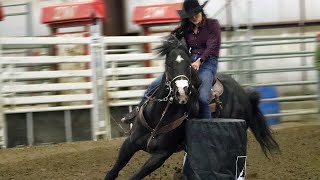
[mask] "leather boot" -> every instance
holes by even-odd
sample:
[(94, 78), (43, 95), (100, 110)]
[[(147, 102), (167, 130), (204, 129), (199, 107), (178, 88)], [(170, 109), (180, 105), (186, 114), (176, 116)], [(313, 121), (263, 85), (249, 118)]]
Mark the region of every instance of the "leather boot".
[(139, 107), (138, 106), (135, 108), (124, 117), (121, 119), (122, 122), (127, 124), (132, 123), (133, 123), (134, 118), (136, 117), (139, 111)]

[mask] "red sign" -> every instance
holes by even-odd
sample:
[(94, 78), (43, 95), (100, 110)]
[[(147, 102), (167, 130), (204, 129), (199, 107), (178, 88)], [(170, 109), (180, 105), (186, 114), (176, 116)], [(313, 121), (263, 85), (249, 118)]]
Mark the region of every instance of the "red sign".
[(3, 20), (4, 16), (4, 12), (1, 4), (0, 2), (0, 21)]
[(177, 12), (177, 10), (181, 10), (182, 8), (182, 3), (175, 3), (173, 4), (154, 5), (152, 6), (139, 6), (135, 7), (133, 16), (132, 21), (139, 25), (152, 24), (174, 23), (180, 21), (180, 17)]
[(50, 6), (42, 8), (42, 17), (41, 22), (45, 24), (53, 24), (71, 22), (79, 22), (92, 20), (94, 18), (105, 18), (105, 9), (103, 1), (92, 1), (94, 2), (76, 3), (70, 3), (52, 6)]

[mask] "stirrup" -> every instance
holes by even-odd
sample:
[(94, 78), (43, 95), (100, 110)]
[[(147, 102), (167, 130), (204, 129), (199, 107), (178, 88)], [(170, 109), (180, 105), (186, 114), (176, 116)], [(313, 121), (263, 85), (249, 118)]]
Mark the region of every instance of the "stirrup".
[(135, 108), (124, 117), (121, 119), (121, 122), (129, 124), (129, 123), (133, 123), (134, 118), (136, 117), (139, 111), (139, 107), (138, 106)]

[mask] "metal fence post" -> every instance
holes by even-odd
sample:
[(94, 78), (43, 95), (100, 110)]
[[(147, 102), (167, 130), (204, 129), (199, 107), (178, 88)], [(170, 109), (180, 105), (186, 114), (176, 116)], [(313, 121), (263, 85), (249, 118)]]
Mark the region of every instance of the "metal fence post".
[(252, 28), (253, 18), (252, 12), (253, 8), (253, 4), (252, 0), (247, 0), (247, 7), (248, 11), (247, 20), (247, 24), (246, 41), (247, 53), (245, 53), (249, 56), (244, 59), (248, 59), (245, 61), (247, 65), (246, 68), (249, 69), (249, 71), (247, 75), (246, 83), (251, 84), (255, 84), (255, 74), (250, 70), (254, 69), (255, 69), (255, 61), (251, 58), (253, 58), (253, 44), (252, 37), (253, 31), (252, 33), (253, 26)]
[(29, 2), (25, 4), (26, 6), (26, 12), (27, 10), (26, 14), (27, 30), (27, 34), (26, 32), (27, 36), (28, 36), (32, 37), (33, 35), (33, 25), (32, 21), (33, 23), (32, 18), (33, 14), (32, 13), (32, 6), (31, 2)]
[(236, 42), (232, 44), (232, 59), (231, 63), (232, 65), (232, 69), (230, 69), (234, 71), (232, 78), (233, 77), (236, 81), (240, 82), (241, 81), (241, 77), (240, 72), (239, 73), (241, 62), (240, 64), (240, 60), (239, 56), (237, 59), (236, 55), (239, 55), (241, 50), (240, 49), (240, 44)]
[(318, 99), (318, 118), (320, 121), (320, 115), (319, 117), (320, 113), (320, 33), (318, 33), (317, 36), (317, 43), (316, 50), (315, 61), (315, 65), (317, 72), (317, 81), (318, 87), (317, 91)]
[(106, 117), (110, 114), (107, 112), (105, 86), (105, 66), (104, 49), (104, 45), (103, 38), (97, 30), (99, 28), (99, 24), (92, 26), (93, 33), (91, 35), (90, 49), (91, 61), (92, 78), (93, 88), (93, 101), (92, 126), (92, 135), (94, 140), (97, 140), (97, 136), (104, 134), (106, 139), (111, 139), (111, 129), (110, 118)]
[(235, 54), (239, 56), (240, 57), (235, 57), (236, 59), (237, 68), (236, 71), (238, 75), (238, 83), (239, 81), (241, 85), (242, 84), (247, 83), (247, 74), (242, 70), (246, 69), (246, 62), (244, 57), (246, 54), (247, 53), (245, 47), (243, 47), (245, 43), (243, 42), (241, 42), (237, 43), (237, 44), (237, 54)]
[(4, 113), (3, 102), (3, 97), (2, 88), (3, 84), (2, 77), (3, 70), (2, 63), (2, 43), (0, 39), (0, 147), (7, 147), (7, 130), (5, 117)]
[(318, 91), (317, 89), (318, 95), (318, 115), (319, 113), (318, 118), (320, 121), (320, 69), (318, 69), (318, 74), (317, 72), (318, 76)]

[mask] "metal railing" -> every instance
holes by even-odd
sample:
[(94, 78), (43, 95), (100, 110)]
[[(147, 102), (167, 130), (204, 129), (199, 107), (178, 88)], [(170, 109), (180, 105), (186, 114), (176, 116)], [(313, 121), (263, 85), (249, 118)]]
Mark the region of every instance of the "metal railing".
[[(104, 64), (137, 61), (143, 62), (147, 60), (151, 60), (160, 62), (164, 59), (152, 53), (140, 53), (135, 51), (125, 54), (105, 54), (105, 45), (122, 45), (150, 43), (160, 43), (163, 37), (157, 36), (138, 36), (136, 37), (86, 37), (76, 38), (54, 37), (41, 37), (33, 38), (29, 37), (9, 38), (0, 38), (0, 45), (5, 46), (34, 46), (43, 45), (47, 46), (59, 44), (81, 44), (90, 45), (90, 55), (78, 56), (36, 56), (0, 57), (1, 66), (19, 65), (73, 63), (83, 63), (90, 62), (94, 70), (90, 69), (85, 70), (43, 71), (20, 71), (7, 72), (1, 71), (1, 97), (4, 107), (2, 113), (13, 113), (47, 111), (51, 111), (65, 109), (65, 110), (87, 108), (93, 108), (92, 120), (94, 129), (94, 137), (99, 134), (104, 134), (108, 133), (110, 117), (108, 117), (108, 112), (104, 112), (104, 106), (102, 100), (107, 97), (106, 109), (113, 106), (129, 106), (138, 104), (146, 86), (150, 84), (154, 78), (145, 79), (144, 74), (152, 74), (156, 76), (164, 71), (163, 67), (158, 65), (150, 67), (121, 67), (104, 65)], [(312, 57), (313, 51), (298, 52), (256, 53), (249, 53), (245, 52), (238, 54), (222, 55), (220, 59), (220, 63), (233, 63), (242, 69), (228, 69), (222, 72), (233, 75), (239, 78), (245, 78), (249, 74), (253, 75), (263, 73), (274, 73), (304, 71), (315, 71), (314, 66), (281, 67), (273, 68), (258, 68), (250, 69), (246, 66), (242, 67), (238, 64), (248, 61), (252, 62), (269, 59), (305, 57)], [(236, 48), (241, 44), (242, 47), (256, 47), (301, 43), (315, 43), (315, 37), (291, 37), (289, 38), (278, 38), (283, 42), (270, 42), (279, 40), (276, 38), (253, 38), (251, 46), (247, 46), (249, 41), (243, 41), (225, 42), (222, 46), (223, 49)], [(88, 77), (94, 81), (88, 82), (59, 83), (39, 84), (2, 84), (6, 81), (20, 81), (37, 79), (60, 78), (63, 77)], [(242, 85), (247, 86), (281, 86), (314, 85), (319, 84), (319, 80), (296, 81), (259, 83), (252, 81), (248, 78)], [(319, 99), (319, 95), (315, 94), (304, 95), (280, 97), (261, 100), (264, 102), (279, 101), (277, 102), (291, 101), (314, 100)], [(87, 89), (92, 90), (91, 93), (81, 94), (26, 96), (27, 93), (69, 90), (74, 90), (77, 89)], [(90, 104), (75, 106), (53, 106), (42, 108), (22, 107), (21, 105), (65, 102), (79, 101), (90, 102)], [(319, 113), (319, 109), (315, 106), (314, 109), (308, 109), (292, 112), (284, 112), (276, 114), (270, 114), (266, 116), (287, 116), (301, 114), (312, 114)], [(25, 96), (6, 96), (11, 93), (15, 95), (21, 93)], [(107, 77), (120, 77), (113, 80)], [(107, 94), (103, 96), (105, 89)], [(12, 107), (6, 109), (6, 105)], [(5, 130), (1, 132), (5, 136)], [(2, 120), (2, 124), (6, 121)]]

